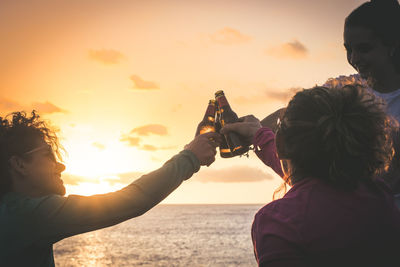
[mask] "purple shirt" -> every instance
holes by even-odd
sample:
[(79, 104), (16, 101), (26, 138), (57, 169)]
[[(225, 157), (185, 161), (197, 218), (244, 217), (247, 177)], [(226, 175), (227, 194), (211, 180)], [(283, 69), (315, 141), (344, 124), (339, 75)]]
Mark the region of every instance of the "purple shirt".
[(258, 157), (268, 166), (272, 168), (276, 173), (282, 177), (284, 176), (281, 166), (280, 161), (277, 155), (275, 141), (275, 135), (272, 130), (266, 127), (261, 127), (256, 133), (253, 139), (253, 144), (255, 148), (255, 152)]
[[(400, 252), (400, 213), (394, 203), (392, 195), (386, 191), (384, 184), (370, 188), (362, 183), (354, 192), (346, 192), (333, 187), (318, 179), (309, 178), (297, 182), (282, 199), (276, 200), (263, 207), (255, 216), (252, 228), (252, 237), (256, 259), (259, 265), (278, 266), (400, 266), (397, 256)], [(275, 152), (274, 135), (270, 129), (262, 127), (256, 135), (254, 144), (262, 149), (256, 152), (262, 161), (273, 168), (276, 172), (280, 170), (277, 166), (279, 161)], [(267, 141), (264, 145), (262, 140)]]

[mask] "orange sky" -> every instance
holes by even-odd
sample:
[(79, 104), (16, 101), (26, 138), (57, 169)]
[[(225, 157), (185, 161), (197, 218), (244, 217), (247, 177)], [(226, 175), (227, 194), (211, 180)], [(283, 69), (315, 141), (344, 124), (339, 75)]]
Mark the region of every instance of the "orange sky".
[[(65, 160), (67, 167), (64, 177), (68, 193), (91, 194), (119, 189), (144, 173), (158, 168), (192, 139), (197, 125), (216, 89), (224, 90), (233, 108), (239, 116), (253, 114), (261, 119), (274, 110), (285, 105), (295, 88), (321, 84), (330, 77), (354, 72), (346, 62), (342, 38), (343, 21), (347, 14), (362, 2), (350, 0), (263, 0), (185, 1), (71, 0), (67, 1), (37, 0), (1, 0), (0, 5), (0, 33), (3, 37), (0, 43), (0, 114), (4, 115), (11, 111), (36, 109), (47, 119), (60, 128), (60, 135), (68, 154)], [(273, 191), (282, 181), (251, 152), (250, 158), (218, 159), (211, 167), (203, 169), (166, 199), (165, 203), (265, 203), (271, 200)]]

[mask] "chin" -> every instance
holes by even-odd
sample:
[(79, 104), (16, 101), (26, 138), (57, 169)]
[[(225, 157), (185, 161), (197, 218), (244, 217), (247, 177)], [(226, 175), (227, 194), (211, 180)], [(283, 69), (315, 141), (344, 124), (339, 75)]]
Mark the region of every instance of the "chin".
[(59, 196), (64, 196), (66, 194), (66, 190), (64, 186), (61, 187), (63, 188), (60, 188), (56, 194), (61, 195)]
[(62, 185), (57, 189), (57, 193), (55, 193), (61, 196), (64, 196), (66, 193), (66, 189), (64, 185)]
[(49, 188), (49, 194), (53, 194), (63, 196), (66, 194), (66, 190), (65, 186), (61, 183), (60, 184), (56, 184), (51, 187), (53, 188)]

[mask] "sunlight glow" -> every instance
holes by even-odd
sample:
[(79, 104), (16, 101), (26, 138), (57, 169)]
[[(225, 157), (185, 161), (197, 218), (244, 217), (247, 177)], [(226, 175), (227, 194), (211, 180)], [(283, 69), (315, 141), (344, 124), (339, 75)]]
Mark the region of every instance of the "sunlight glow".
[(85, 183), (79, 183), (79, 185), (75, 186), (70, 185), (66, 185), (67, 194), (70, 195), (70, 194), (74, 194), (88, 196), (96, 194), (101, 194), (115, 191), (120, 189), (124, 186), (120, 184), (109, 185), (111, 184), (107, 182), (93, 183), (89, 183), (83, 182)]

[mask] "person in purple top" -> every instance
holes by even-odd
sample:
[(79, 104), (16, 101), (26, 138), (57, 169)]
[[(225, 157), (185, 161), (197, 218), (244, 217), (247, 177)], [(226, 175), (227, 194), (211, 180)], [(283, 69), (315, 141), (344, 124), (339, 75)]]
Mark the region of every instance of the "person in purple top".
[[(395, 204), (393, 196), (386, 184), (377, 178), (390, 164), (393, 154), (392, 140), (390, 134), (393, 126), (385, 112), (383, 102), (373, 94), (357, 86), (346, 86), (339, 89), (331, 89), (324, 87), (316, 87), (299, 92), (292, 98), (282, 116), (275, 135), (271, 129), (263, 127), (254, 116), (248, 116), (241, 122), (226, 125), (220, 133), (235, 131), (253, 141), (257, 155), (277, 172), (283, 169), (283, 178), (292, 188), (280, 199), (274, 200), (259, 210), (255, 216), (251, 231), (255, 255), (258, 266), (399, 266), (398, 254), (400, 235), (400, 213)], [(280, 169), (278, 157), (283, 164)]]

